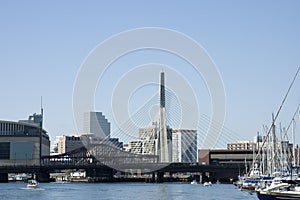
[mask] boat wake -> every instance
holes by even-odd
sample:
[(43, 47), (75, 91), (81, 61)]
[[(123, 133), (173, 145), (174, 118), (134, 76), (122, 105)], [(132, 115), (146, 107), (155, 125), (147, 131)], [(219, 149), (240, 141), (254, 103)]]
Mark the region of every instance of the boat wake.
[(37, 191), (41, 191), (46, 189), (42, 188), (33, 188), (23, 187), (25, 188), (21, 188), (19, 189), (24, 190)]

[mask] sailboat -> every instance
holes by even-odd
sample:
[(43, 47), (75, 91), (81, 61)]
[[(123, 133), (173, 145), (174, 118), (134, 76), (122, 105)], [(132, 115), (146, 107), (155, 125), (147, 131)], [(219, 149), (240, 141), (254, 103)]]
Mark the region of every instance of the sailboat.
[[(290, 179), (286, 176), (281, 176), (276, 179), (275, 177), (270, 185), (265, 188), (257, 190), (257, 197), (261, 200), (277, 200), (281, 199), (286, 200), (291, 200), (295, 199), (300, 200), (300, 188), (297, 182), (298, 173), (296, 174), (296, 178), (293, 178), (293, 169), (296, 165), (295, 144), (295, 121), (294, 119), (299, 110), (299, 104), (291, 122), (286, 130), (284, 136), (291, 125), (292, 125), (293, 148), (292, 155), (293, 161), (289, 170), (287, 163), (287, 156), (282, 154), (287, 154), (287, 148), (289, 144), (283, 146), (284, 142), (281, 136), (280, 149), (279, 148), (281, 156), (279, 160), (281, 161), (278, 166), (283, 170), (288, 168)], [(275, 131), (273, 127), (273, 132), (274, 136), (273, 140), (274, 144), (274, 150), (273, 158), (276, 158), (276, 148)], [(273, 166), (276, 170), (277, 165), (276, 160), (273, 160)], [(298, 73), (300, 68), (298, 70), (291, 85), (292, 85)], [(274, 123), (276, 118), (273, 117), (273, 122), (272, 126), (275, 127)], [(273, 172), (277, 172), (274, 169), (273, 167)], [(276, 116), (277, 117), (279, 112), (278, 112)]]

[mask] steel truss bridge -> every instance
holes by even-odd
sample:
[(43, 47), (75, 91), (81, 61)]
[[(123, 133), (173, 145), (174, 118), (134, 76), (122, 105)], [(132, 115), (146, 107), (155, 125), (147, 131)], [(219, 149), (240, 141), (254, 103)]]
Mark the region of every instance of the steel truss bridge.
[(66, 167), (74, 168), (78, 168), (82, 167), (83, 168), (99, 166), (106, 166), (110, 167), (114, 169), (120, 169), (118, 170), (126, 169), (128, 165), (135, 166), (143, 166), (146, 164), (152, 164), (156, 165), (160, 163), (158, 163), (158, 156), (152, 155), (148, 155), (136, 154), (121, 150), (108, 144), (100, 144), (96, 145), (91, 145), (85, 146), (63, 154), (51, 156), (47, 156), (42, 158), (41, 163), (42, 166), (51, 166), (61, 168), (68, 168)]
[(143, 173), (163, 173), (167, 172), (174, 173), (179, 173), (189, 172), (193, 173), (197, 172), (202, 173), (208, 172), (218, 178), (220, 177), (235, 178), (244, 170), (244, 166), (228, 165), (224, 166), (214, 165), (200, 165), (197, 163), (158, 163), (158, 156), (152, 155), (135, 154), (118, 149), (108, 144), (99, 144), (97, 145), (93, 145), (85, 146), (63, 154), (41, 157), (40, 166), (22, 165), (6, 166), (0, 166), (0, 175), (4, 173), (33, 173), (48, 174), (59, 170), (74, 169), (84, 169), (88, 171), (98, 171), (97, 175), (105, 174), (109, 173), (112, 174), (117, 171), (138, 170)]

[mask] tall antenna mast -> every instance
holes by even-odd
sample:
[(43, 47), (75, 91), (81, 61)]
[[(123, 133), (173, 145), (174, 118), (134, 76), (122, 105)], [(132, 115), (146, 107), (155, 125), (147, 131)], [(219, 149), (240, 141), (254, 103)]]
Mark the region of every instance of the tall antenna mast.
[(41, 105), (41, 114), (42, 118), (40, 123), (41, 129), (43, 126), (43, 100), (41, 95), (41, 103), (40, 101)]
[(296, 166), (296, 162), (295, 147), (295, 120), (293, 117), (292, 122), (292, 138), (293, 142), (292, 140), (293, 144), (293, 152), (292, 150), (293, 156), (293, 166), (291, 167), (295, 167)]
[(39, 146), (39, 163), (41, 167), (42, 148), (42, 139), (43, 123), (43, 112), (42, 99), (42, 95), (41, 97), (41, 114), (40, 127), (40, 131)]

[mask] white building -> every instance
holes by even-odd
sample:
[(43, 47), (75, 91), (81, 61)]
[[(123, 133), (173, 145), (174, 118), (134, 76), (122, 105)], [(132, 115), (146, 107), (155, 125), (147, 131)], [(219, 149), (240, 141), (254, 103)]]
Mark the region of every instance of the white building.
[(158, 126), (156, 122), (154, 122), (151, 126), (147, 128), (143, 128), (139, 129), (139, 138), (140, 139), (129, 142), (127, 150), (133, 153), (145, 154), (152, 155), (157, 155), (157, 150), (156, 146), (158, 142), (157, 137), (158, 139), (159, 130)]
[(134, 153), (141, 154), (142, 152), (142, 141), (140, 140), (134, 140), (136, 141), (132, 141), (128, 143), (128, 148), (126, 150), (132, 153)]
[[(143, 128), (139, 129), (139, 138), (140, 139), (129, 142), (127, 147), (126, 148), (127, 151), (134, 153), (152, 155), (158, 155), (158, 143), (159, 131), (159, 127), (157, 122), (153, 122), (151, 126), (147, 128)], [(171, 158), (172, 153), (171, 150), (172, 140), (172, 131), (168, 126), (167, 129), (167, 141), (168, 141), (170, 160), (172, 157)]]
[(172, 133), (172, 162), (186, 162), (193, 163), (197, 162), (197, 131), (195, 130), (173, 130)]

